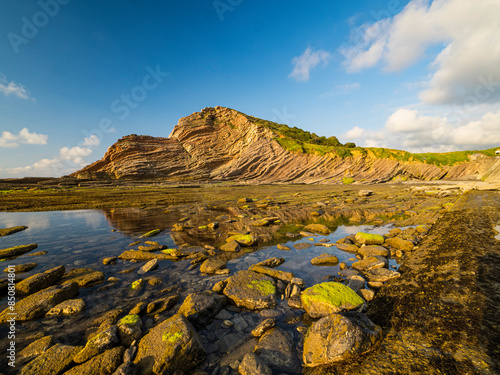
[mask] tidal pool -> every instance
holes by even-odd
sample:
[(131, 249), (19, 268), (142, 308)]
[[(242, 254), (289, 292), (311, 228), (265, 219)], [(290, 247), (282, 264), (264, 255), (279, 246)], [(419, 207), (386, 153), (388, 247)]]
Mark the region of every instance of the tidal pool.
[[(170, 248), (177, 247), (183, 243), (201, 246), (209, 244), (216, 246), (223, 243), (229, 231), (245, 228), (236, 221), (231, 224), (221, 223), (221, 231), (194, 231), (200, 234), (171, 232), (170, 227), (188, 214), (203, 221), (212, 220), (221, 212), (208, 213), (190, 208), (181, 212), (133, 209), (100, 211), (91, 210), (38, 212), (0, 212), (0, 227), (26, 225), (29, 229), (4, 237), (0, 237), (0, 248), (33, 243), (38, 243), (38, 248), (15, 259), (0, 261), (2, 270), (8, 266), (34, 262), (39, 265), (30, 272), (17, 275), (24, 278), (62, 264), (68, 272), (71, 268), (89, 268), (104, 272), (105, 282), (86, 288), (80, 288), (79, 298), (85, 300), (86, 308), (83, 313), (73, 316), (55, 316), (19, 324), (18, 337), (19, 342), (31, 342), (34, 337), (50, 334), (59, 335), (58, 340), (74, 345), (81, 344), (82, 337), (95, 318), (110, 310), (119, 308), (128, 311), (141, 301), (149, 302), (170, 293), (180, 294), (182, 300), (189, 293), (211, 290), (213, 285), (228, 276), (209, 276), (201, 274), (198, 267), (190, 270), (190, 260), (172, 261), (160, 260), (158, 269), (141, 276), (137, 272), (141, 264), (118, 260), (115, 265), (103, 265), (102, 258), (120, 255), (124, 251), (133, 248), (128, 245), (135, 241), (153, 240)], [(341, 238), (359, 231), (365, 231), (382, 234), (390, 231), (390, 226), (336, 226), (332, 224), (333, 232), (326, 236), (320, 235), (283, 240), (282, 232), (279, 242), (291, 248), (290, 252), (280, 250), (273, 244), (250, 248), (244, 248), (238, 253), (221, 253), (228, 261), (227, 266), (233, 274), (240, 270), (247, 269), (250, 265), (271, 257), (281, 257), (286, 260), (278, 269), (291, 272), (297, 277), (304, 279), (307, 287), (329, 280), (338, 275), (339, 266), (312, 266), (310, 260), (323, 253), (333, 254), (349, 265), (356, 260), (355, 255), (338, 250), (335, 246), (329, 247), (312, 246), (308, 249), (300, 250), (293, 247), (297, 243), (307, 242), (313, 244), (328, 238), (331, 245)], [(140, 294), (131, 293), (130, 286), (136, 279), (156, 277), (163, 281), (159, 284), (146, 286)], [(143, 233), (156, 228), (163, 230), (153, 238), (139, 238)], [(283, 300), (280, 307), (292, 315), (300, 313), (289, 309)], [(7, 308), (7, 299), (2, 295), (0, 302), (0, 310)], [(301, 225), (308, 221), (297, 216), (293, 222)], [(398, 268), (397, 259), (390, 259), (389, 267)], [(29, 256), (38, 251), (47, 251), (47, 255)], [(117, 277), (119, 281), (112, 283), (106, 281), (110, 277)], [(5, 327), (0, 327), (0, 337), (5, 337)], [(266, 230), (272, 231), (277, 229), (259, 228), (261, 234)], [(2, 338), (0, 347), (6, 344)], [(152, 319), (147, 325), (154, 324)]]

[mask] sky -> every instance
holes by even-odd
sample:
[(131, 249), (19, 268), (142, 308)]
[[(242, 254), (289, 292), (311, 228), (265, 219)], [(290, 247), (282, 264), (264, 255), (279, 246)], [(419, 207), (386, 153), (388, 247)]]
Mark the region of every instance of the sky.
[(336, 136), (343, 142), (354, 142), (359, 146), (403, 149), (413, 152), (442, 152), (470, 149), (483, 149), (500, 146), (500, 0), (360, 0), (356, 1), (240, 0), (99, 1), (95, 0), (3, 0), (0, 4), (0, 178), (65, 175), (101, 158), (109, 146), (125, 135), (137, 133), (167, 138), (180, 118), (207, 107), (222, 106), (236, 109), (247, 114), (301, 128), (322, 136)]

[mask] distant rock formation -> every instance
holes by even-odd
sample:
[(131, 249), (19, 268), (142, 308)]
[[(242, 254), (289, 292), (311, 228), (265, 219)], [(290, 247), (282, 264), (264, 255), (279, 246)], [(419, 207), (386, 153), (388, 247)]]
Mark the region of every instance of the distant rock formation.
[(236, 181), (252, 183), (376, 183), (394, 180), (418, 179), (425, 180), (441, 179), (445, 177), (462, 178), (468, 176), (475, 179), (484, 175), (495, 162), (493, 158), (482, 158), (452, 167), (440, 166), (414, 161), (404, 161), (376, 156), (368, 147), (361, 152), (355, 148), (344, 158), (335, 153), (301, 152), (286, 149), (277, 141), (284, 137), (261, 123), (269, 123), (228, 108), (207, 108), (180, 119), (168, 138), (132, 135), (123, 137), (109, 148), (103, 158), (70, 175), (82, 179), (157, 179), (175, 181)]

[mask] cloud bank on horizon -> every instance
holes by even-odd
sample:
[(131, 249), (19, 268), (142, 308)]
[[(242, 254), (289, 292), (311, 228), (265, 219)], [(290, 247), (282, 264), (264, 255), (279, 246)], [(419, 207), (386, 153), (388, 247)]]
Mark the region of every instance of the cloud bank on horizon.
[(500, 2), (493, 0), (475, 2), (468, 0), (435, 0), (431, 2), (423, 0), (412, 0), (396, 15), (361, 27), (356, 35), (360, 35), (354, 46), (341, 48), (339, 51), (344, 58), (344, 67), (352, 73), (372, 68), (381, 68), (389, 74), (394, 74), (410, 67), (421, 59), (433, 48), (438, 51), (429, 67), (430, 72), (426, 80), (414, 83), (422, 88), (419, 94), (420, 103), (411, 104), (406, 108), (398, 108), (387, 120), (384, 127), (375, 132), (356, 126), (343, 135), (369, 146), (403, 148), (415, 152), (447, 151), (494, 147), (500, 145), (500, 66)]

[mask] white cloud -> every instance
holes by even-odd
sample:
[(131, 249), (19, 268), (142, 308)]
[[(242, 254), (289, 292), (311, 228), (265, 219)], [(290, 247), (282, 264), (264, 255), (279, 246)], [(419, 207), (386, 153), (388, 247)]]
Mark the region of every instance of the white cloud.
[(30, 132), (27, 128), (23, 128), (17, 135), (12, 133), (8, 131), (3, 131), (0, 137), (0, 147), (11, 148), (19, 147), (19, 143), (27, 144), (46, 145), (47, 143), (48, 137), (47, 135), (39, 134), (34, 132)]
[(344, 136), (345, 138), (349, 140), (356, 139), (363, 137), (365, 130), (357, 126), (354, 127), (344, 134)]
[(310, 70), (323, 62), (323, 66), (327, 66), (331, 58), (331, 54), (328, 52), (323, 50), (319, 50), (314, 52), (310, 46), (303, 52), (303, 54), (292, 59), (292, 64), (294, 64), (294, 69), (288, 76), (298, 81), (308, 81), (310, 77)]
[(411, 0), (402, 11), (391, 18), (387, 18), (370, 25), (365, 25), (357, 31), (359, 36), (353, 46), (339, 51), (346, 57), (345, 65), (349, 71), (358, 71), (382, 63), (387, 71), (398, 71), (406, 68), (423, 58), (430, 47), (439, 47), (440, 51), (430, 66), (432, 72), (425, 89), (420, 93), (420, 98), (424, 103), (437, 104), (458, 103), (462, 104), (471, 97), (484, 101), (494, 102), (500, 100), (500, 73), (500, 16), (500, 2), (496, 0), (483, 0), (474, 2), (470, 0), (435, 0), (431, 2), (424, 0)]
[(98, 146), (100, 145), (100, 141), (98, 137), (95, 135), (91, 135), (91, 136), (87, 138), (86, 136), (84, 139), (83, 146)]
[(4, 94), (5, 96), (9, 96), (11, 95), (21, 99), (28, 99), (29, 95), (26, 89), (20, 84), (15, 83), (14, 81), (9, 82), (8, 83), (5, 75), (0, 73), (0, 93)]
[(84, 164), (84, 162), (83, 157), (88, 156), (93, 152), (90, 148), (84, 147), (76, 146), (71, 148), (65, 147), (61, 148), (60, 151), (60, 156), (62, 160), (68, 160), (76, 164)]
[(406, 150), (412, 152), (444, 152), (462, 150), (482, 149), (500, 146), (500, 110), (484, 114), (480, 119), (457, 125), (451, 124), (447, 117), (422, 115), (418, 110), (398, 109), (388, 118), (384, 127), (380, 132), (369, 131), (355, 126), (343, 136), (347, 139), (361, 139), (363, 144), (369, 147), (385, 147)]
[(57, 177), (66, 174), (70, 173), (72, 170), (67, 166), (58, 158), (51, 159), (42, 159), (35, 163), (31, 165), (23, 167), (7, 168), (5, 170), (10, 176), (21, 175), (25, 176), (28, 175), (34, 177)]

